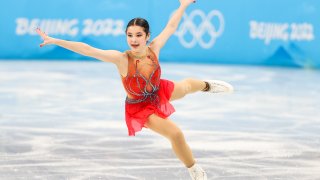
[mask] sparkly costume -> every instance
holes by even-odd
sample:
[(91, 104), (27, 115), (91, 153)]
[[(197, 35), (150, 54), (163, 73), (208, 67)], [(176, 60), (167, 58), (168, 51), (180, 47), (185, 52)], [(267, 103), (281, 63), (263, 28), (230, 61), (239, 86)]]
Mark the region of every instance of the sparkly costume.
[(132, 55), (131, 51), (126, 51), (128, 58), (128, 72), (126, 77), (122, 77), (123, 84), (128, 96), (127, 96), (125, 104), (125, 114), (126, 122), (128, 129), (129, 136), (134, 136), (136, 132), (141, 130), (151, 114), (154, 114), (164, 119), (171, 115), (175, 111), (174, 107), (170, 104), (169, 100), (173, 91), (174, 87), (174, 83), (168, 80), (160, 79), (161, 73), (161, 69), (157, 58), (154, 52), (148, 47), (149, 54), (144, 58), (136, 58)]

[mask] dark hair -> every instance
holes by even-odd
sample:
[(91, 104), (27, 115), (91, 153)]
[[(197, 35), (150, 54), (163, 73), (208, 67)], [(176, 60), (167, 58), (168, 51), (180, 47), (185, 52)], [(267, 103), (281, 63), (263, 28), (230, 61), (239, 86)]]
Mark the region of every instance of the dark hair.
[(145, 33), (146, 33), (147, 36), (150, 33), (149, 24), (147, 20), (142, 18), (135, 18), (131, 20), (130, 20), (128, 24), (127, 23), (126, 32), (125, 30), (126, 34), (128, 29), (130, 26), (139, 26), (143, 28)]

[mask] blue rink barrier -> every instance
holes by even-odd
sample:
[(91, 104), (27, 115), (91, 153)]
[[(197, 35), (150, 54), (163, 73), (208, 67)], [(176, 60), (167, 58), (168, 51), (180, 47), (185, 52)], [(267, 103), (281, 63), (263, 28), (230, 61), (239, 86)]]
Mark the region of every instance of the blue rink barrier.
[[(240, 0), (200, 1), (188, 8), (175, 34), (171, 37), (161, 53), (161, 61), (237, 64), (272, 65), (312, 68), (320, 68), (320, 43), (319, 39), (320, 15), (320, 0), (270, 0), (266, 1), (256, 0)], [(70, 1), (58, 0), (45, 2), (38, 0), (14, 0), (2, 2), (0, 8), (0, 26), (1, 30), (0, 37), (0, 59), (89, 59), (56, 46), (47, 46), (43, 48), (38, 48), (42, 40), (36, 35), (34, 28), (39, 27), (51, 36), (68, 40), (81, 41), (101, 49), (116, 49), (122, 51), (127, 49), (125, 30), (127, 22), (134, 17), (142, 17), (147, 19), (151, 24), (152, 39), (162, 31), (171, 15), (179, 4), (179, 0), (118, 0)]]

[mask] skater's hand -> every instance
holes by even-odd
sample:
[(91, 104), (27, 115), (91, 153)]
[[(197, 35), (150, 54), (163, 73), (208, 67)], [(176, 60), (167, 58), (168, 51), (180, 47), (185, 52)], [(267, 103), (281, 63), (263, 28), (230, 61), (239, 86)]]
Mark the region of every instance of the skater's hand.
[(181, 5), (186, 7), (190, 5), (191, 3), (195, 3), (197, 1), (195, 0), (179, 0)]
[(54, 38), (50, 37), (44, 33), (44, 32), (39, 29), (41, 28), (37, 28), (36, 31), (41, 37), (43, 39), (43, 43), (40, 44), (40, 47), (42, 47), (46, 45), (54, 43), (53, 42)]

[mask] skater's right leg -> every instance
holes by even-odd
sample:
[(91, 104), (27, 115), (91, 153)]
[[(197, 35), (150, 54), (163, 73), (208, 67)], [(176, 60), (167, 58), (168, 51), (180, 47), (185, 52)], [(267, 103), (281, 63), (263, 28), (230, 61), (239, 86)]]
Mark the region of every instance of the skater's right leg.
[(182, 132), (178, 126), (169, 119), (163, 119), (153, 114), (151, 116), (150, 114), (148, 121), (145, 125), (146, 127), (159, 134), (165, 137), (171, 142), (172, 148), (177, 157), (183, 162), (185, 166), (189, 168), (190, 167), (194, 165), (195, 161), (190, 148), (186, 142), (186, 141)]
[(207, 175), (205, 171), (197, 164), (196, 163), (192, 154), (191, 150), (186, 142), (183, 134), (181, 130), (169, 119), (163, 119), (153, 114), (151, 116), (150, 114), (148, 121), (145, 125), (146, 127), (167, 138), (168, 138), (172, 145), (173, 150), (177, 156), (184, 164), (188, 169), (188, 171), (192, 180), (207, 180)]

